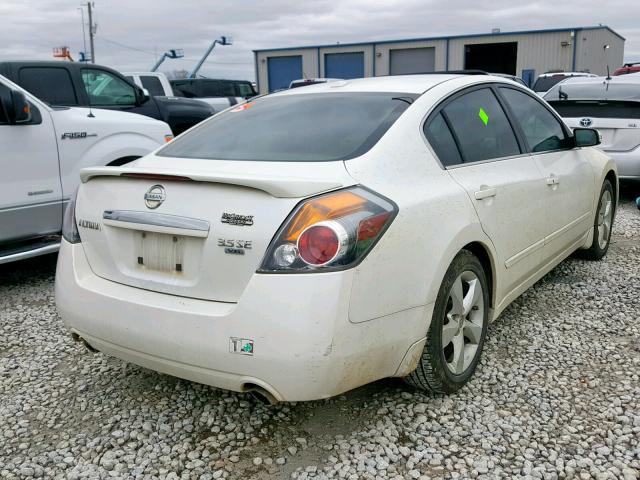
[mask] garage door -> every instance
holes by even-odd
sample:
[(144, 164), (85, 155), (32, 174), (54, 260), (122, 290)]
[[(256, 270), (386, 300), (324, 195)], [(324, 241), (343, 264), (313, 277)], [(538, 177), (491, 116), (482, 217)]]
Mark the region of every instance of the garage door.
[(291, 81), (302, 78), (302, 56), (282, 56), (278, 57), (268, 57), (268, 82), (269, 92), (288, 88)]
[(348, 53), (341, 53), (325, 54), (325, 77), (330, 78), (350, 79), (355, 78), (364, 78), (364, 52), (350, 52)]
[(390, 50), (390, 74), (393, 75), (427, 73), (435, 71), (435, 48), (429, 48), (394, 49)]

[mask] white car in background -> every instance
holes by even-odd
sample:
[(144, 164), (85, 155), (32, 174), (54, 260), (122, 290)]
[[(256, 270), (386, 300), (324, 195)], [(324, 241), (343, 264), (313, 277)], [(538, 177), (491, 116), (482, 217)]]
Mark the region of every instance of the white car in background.
[(272, 402), (327, 398), (384, 377), (401, 377), (425, 391), (451, 393), (468, 382), (478, 364), (489, 322), (538, 279), (579, 248), (587, 259), (601, 259), (608, 249), (618, 190), (615, 163), (593, 146), (599, 142), (595, 129), (569, 130), (553, 110), (529, 90), (500, 77), (431, 74), (371, 78), (315, 85), (260, 97), (216, 115), (130, 167), (85, 169), (75, 205), (67, 219), (56, 279), (57, 308), (71, 334), (97, 350), (158, 371), (231, 390), (253, 392)]
[(640, 75), (630, 74), (620, 76), (588, 78), (575, 78), (562, 83), (551, 89), (544, 98), (564, 119), (571, 128), (589, 127), (598, 130), (602, 138), (600, 148), (616, 162), (620, 178), (640, 180)]
[(555, 85), (573, 77), (596, 77), (597, 75), (585, 72), (548, 72), (540, 75), (537, 79), (532, 88), (532, 90), (542, 97)]
[(341, 79), (333, 78), (306, 78), (294, 80), (290, 83), (289, 88), (290, 89), (313, 85), (317, 84), (337, 81)]

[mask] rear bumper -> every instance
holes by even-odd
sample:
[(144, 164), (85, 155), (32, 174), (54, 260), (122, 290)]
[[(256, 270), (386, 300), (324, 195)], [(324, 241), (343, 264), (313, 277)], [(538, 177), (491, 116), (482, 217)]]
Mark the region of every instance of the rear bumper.
[[(391, 315), (356, 324), (349, 321), (348, 314), (353, 271), (298, 275), (254, 275), (237, 304), (190, 299), (148, 291), (115, 283), (96, 276), (91, 270), (81, 245), (72, 245), (63, 241), (59, 256), (56, 280), (56, 300), (59, 312), (67, 328), (83, 338), (96, 349), (150, 369), (229, 390), (242, 391), (256, 385), (265, 389), (278, 400), (297, 401), (327, 398), (384, 377), (407, 374), (414, 366), (432, 314), (432, 305), (413, 308)], [(254, 340), (254, 355), (230, 353), (230, 337)]]
[(628, 152), (605, 151), (603, 152), (615, 161), (619, 178), (624, 179), (640, 179), (640, 147)]

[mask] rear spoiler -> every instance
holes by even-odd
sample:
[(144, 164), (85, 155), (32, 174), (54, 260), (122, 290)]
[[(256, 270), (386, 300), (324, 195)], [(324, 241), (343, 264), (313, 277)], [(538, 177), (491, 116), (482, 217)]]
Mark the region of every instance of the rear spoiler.
[(177, 175), (162, 169), (154, 168), (110, 167), (93, 167), (80, 170), (80, 177), (83, 184), (94, 178), (116, 176), (152, 179), (156, 181), (190, 181), (227, 184), (242, 186), (261, 190), (277, 198), (299, 198), (356, 184), (356, 182), (347, 182), (335, 179), (309, 178), (301, 178), (283, 175), (274, 176), (266, 175), (253, 175), (249, 173), (224, 173), (182, 172)]

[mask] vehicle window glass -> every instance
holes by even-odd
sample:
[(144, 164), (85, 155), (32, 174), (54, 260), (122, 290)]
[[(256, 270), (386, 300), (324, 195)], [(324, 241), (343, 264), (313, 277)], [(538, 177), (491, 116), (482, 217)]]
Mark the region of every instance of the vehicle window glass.
[(230, 97), (236, 96), (234, 85), (234, 82), (230, 81), (223, 81), (225, 80), (221, 81), (220, 80), (221, 96)]
[(463, 159), (465, 163), (510, 156), (521, 153), (513, 130), (503, 110), (492, 91), (488, 88), (483, 88), (465, 94), (450, 102), (443, 110), (455, 135), (459, 142)]
[(545, 92), (552, 88), (553, 86), (570, 77), (563, 75), (553, 75), (555, 76), (539, 77), (536, 81), (532, 89), (536, 92)]
[(220, 82), (216, 81), (201, 81), (199, 87), (199, 96), (206, 97), (217, 97), (222, 96)]
[(441, 113), (439, 113), (426, 124), (424, 128), (424, 133), (443, 166), (449, 166), (463, 163), (459, 151), (452, 134)]
[(126, 76), (124, 77), (132, 83), (135, 83), (135, 81), (133, 77), (131, 76)]
[(236, 97), (237, 96), (242, 97), (246, 97), (253, 96), (255, 93), (252, 88), (251, 84), (239, 82), (240, 83), (236, 83), (237, 91)]
[(82, 78), (92, 106), (132, 106), (136, 104), (135, 88), (122, 79), (106, 71), (94, 69), (82, 69)]
[(566, 134), (561, 124), (551, 112), (539, 102), (523, 92), (509, 88), (500, 88), (501, 93), (505, 98), (517, 120), (521, 126), (526, 139), (532, 152), (539, 152), (563, 149), (569, 147)]
[(76, 93), (70, 74), (66, 69), (54, 67), (25, 67), (20, 69), (19, 76), (19, 84), (26, 90), (41, 100), (55, 106), (71, 106), (78, 105)]
[(6, 86), (0, 83), (0, 125), (7, 124), (8, 122), (8, 115), (6, 111), (6, 105), (10, 96), (10, 89)]
[[(219, 114), (204, 122), (198, 127), (178, 137), (159, 152), (159, 156), (223, 160), (280, 161), (323, 161), (344, 160), (362, 155), (375, 145), (396, 120), (409, 106), (407, 98), (415, 99), (416, 95), (404, 93), (323, 93), (317, 94), (275, 95), (262, 97)], [(248, 142), (245, 132), (252, 132)]]
[(165, 96), (165, 92), (161, 82), (159, 78), (154, 76), (142, 76), (140, 77), (143, 88), (147, 89), (151, 96)]

